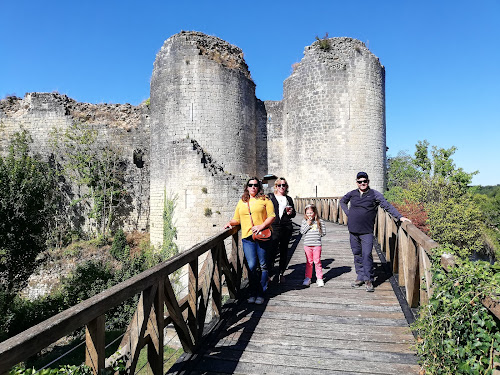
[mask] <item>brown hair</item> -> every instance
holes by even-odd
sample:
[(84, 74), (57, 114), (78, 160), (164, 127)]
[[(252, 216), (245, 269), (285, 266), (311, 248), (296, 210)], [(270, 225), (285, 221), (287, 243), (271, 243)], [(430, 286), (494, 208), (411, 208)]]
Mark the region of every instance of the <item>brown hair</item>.
[(307, 220), (309, 219), (306, 213), (308, 209), (314, 210), (313, 211), (315, 215), (315, 220), (317, 224), (319, 232), (321, 233), (322, 231), (320, 219), (318, 213), (317, 207), (313, 204), (308, 204), (305, 208), (304, 215), (304, 219)]
[(248, 183), (253, 180), (255, 180), (258, 182), (259, 188), (258, 186), (258, 191), (255, 197), (257, 199), (266, 199), (263, 188), (262, 183), (257, 177), (250, 177), (252, 178), (248, 179), (244, 186), (244, 191), (241, 198), (243, 202), (248, 202), (250, 199), (250, 194), (248, 191)]

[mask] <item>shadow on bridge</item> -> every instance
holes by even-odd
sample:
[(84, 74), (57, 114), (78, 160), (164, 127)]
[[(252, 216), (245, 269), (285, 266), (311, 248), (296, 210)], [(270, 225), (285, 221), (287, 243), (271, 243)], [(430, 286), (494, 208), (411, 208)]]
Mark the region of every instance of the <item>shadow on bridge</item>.
[(296, 219), (293, 241), (290, 247), (285, 283), (279, 284), (273, 280), (268, 291), (268, 300), (262, 305), (248, 304), (244, 298), (231, 304), (226, 304), (221, 321), (196, 354), (184, 354), (170, 370), (168, 374), (254, 374), (258, 373), (279, 374), (302, 374), (315, 372), (321, 374), (343, 374), (376, 373), (380, 374), (419, 373), (416, 357), (411, 348), (413, 337), (389, 282), (390, 276), (374, 251), (376, 266), (376, 293), (366, 293), (364, 289), (352, 289), (349, 283), (355, 279), (347, 228), (327, 222), (327, 234), (323, 239), (322, 263), (324, 271), (325, 286), (319, 289), (314, 282), (309, 288), (302, 285), (305, 272), (305, 256), (303, 252), (298, 223)]

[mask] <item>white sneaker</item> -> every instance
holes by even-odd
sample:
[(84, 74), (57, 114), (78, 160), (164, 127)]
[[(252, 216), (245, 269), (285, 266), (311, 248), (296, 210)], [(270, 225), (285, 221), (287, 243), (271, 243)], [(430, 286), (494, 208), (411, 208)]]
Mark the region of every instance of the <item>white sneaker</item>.
[(264, 298), (262, 297), (257, 297), (255, 300), (255, 304), (260, 305), (264, 303)]
[(311, 283), (311, 279), (306, 277), (303, 282), (302, 285), (305, 286), (309, 286)]
[(324, 282), (323, 279), (317, 279), (317, 283), (316, 281), (317, 287), (322, 287), (324, 286)]
[(255, 297), (251, 297), (247, 299), (247, 302), (250, 303), (254, 303), (256, 302), (256, 298)]

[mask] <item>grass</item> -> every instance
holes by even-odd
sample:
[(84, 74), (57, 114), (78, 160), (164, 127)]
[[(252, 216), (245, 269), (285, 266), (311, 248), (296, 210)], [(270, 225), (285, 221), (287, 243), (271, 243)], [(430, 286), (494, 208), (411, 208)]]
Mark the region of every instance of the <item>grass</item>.
[[(84, 338), (71, 339), (71, 342), (56, 346), (48, 353), (39, 357), (33, 358), (26, 363), (26, 368), (32, 368), (39, 369), (80, 344)], [(51, 365), (50, 368), (56, 368), (63, 365), (79, 365), (85, 362), (85, 345), (82, 345), (67, 355)], [(168, 370), (184, 352), (182, 347), (176, 349), (168, 346), (164, 346), (164, 373)], [(141, 350), (137, 364), (136, 371), (142, 375), (151, 375), (153, 374), (149, 366), (147, 366), (147, 346)], [(106, 342), (108, 343), (119, 337), (124, 332), (118, 331), (110, 331), (106, 333)], [(106, 348), (106, 357), (110, 356), (116, 351), (121, 340), (119, 338), (114, 344)]]
[[(71, 339), (71, 341), (57, 345), (52, 347), (50, 351), (39, 356), (30, 358), (26, 364), (26, 368), (34, 367), (35, 369), (39, 369), (58, 358), (65, 353), (79, 345), (85, 339), (83, 333), (76, 338)], [(50, 368), (55, 368), (64, 365), (79, 365), (85, 362), (85, 345), (82, 345), (56, 362), (50, 365)], [(124, 332), (118, 331), (109, 331), (105, 333), (105, 342), (107, 343), (111, 342), (122, 334)], [(120, 341), (119, 339), (115, 343), (106, 349), (106, 357), (111, 356), (118, 348)]]
[[(166, 346), (164, 346), (164, 353), (163, 357), (164, 361), (163, 370), (164, 373), (170, 369), (180, 356), (184, 353), (182, 348), (177, 349)], [(136, 374), (145, 375), (154, 375), (150, 368), (147, 364), (147, 347), (141, 349), (136, 370)]]

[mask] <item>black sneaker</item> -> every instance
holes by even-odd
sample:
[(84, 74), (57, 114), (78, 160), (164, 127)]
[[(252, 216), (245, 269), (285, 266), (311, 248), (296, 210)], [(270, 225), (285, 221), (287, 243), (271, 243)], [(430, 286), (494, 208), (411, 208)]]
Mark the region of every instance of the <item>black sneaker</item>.
[(372, 282), (370, 281), (366, 281), (366, 291), (369, 292), (374, 292), (374, 288)]
[(360, 280), (356, 280), (351, 283), (351, 287), (356, 288), (357, 288), (363, 285), (364, 283), (364, 281)]

